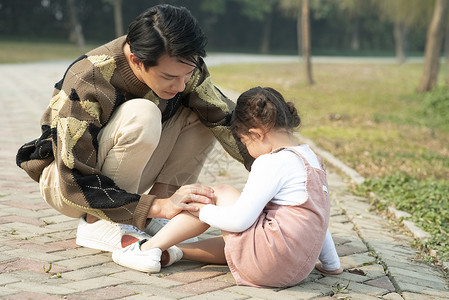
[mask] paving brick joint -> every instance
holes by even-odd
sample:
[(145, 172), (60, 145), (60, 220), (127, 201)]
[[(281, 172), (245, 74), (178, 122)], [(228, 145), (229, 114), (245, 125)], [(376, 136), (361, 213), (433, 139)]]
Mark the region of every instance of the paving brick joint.
[[(40, 194), (38, 185), (15, 165), (15, 155), (19, 146), (39, 135), (39, 120), (50, 99), (53, 84), (58, 81), (66, 68), (68, 62), (50, 62), (46, 63), (10, 64), (0, 65), (0, 123), (3, 129), (0, 142), (0, 269), (0, 299), (223, 299), (406, 299), (449, 299), (448, 283), (441, 272), (431, 266), (415, 261), (416, 249), (410, 248), (411, 238), (396, 232), (388, 224), (387, 220), (373, 212), (366, 198), (353, 196), (348, 190), (347, 180), (331, 167), (327, 172), (332, 202), (330, 228), (345, 272), (336, 276), (326, 276), (314, 270), (301, 284), (286, 288), (258, 288), (237, 286), (227, 266), (204, 264), (183, 260), (167, 268), (163, 268), (161, 273), (151, 275), (121, 267), (112, 262), (110, 253), (79, 247), (75, 243), (77, 220), (63, 216), (46, 204)], [(212, 186), (223, 183), (231, 184), (241, 189), (247, 177), (246, 170), (226, 154), (220, 146), (216, 145), (200, 176), (199, 182)], [(210, 229), (199, 238), (205, 238), (219, 234), (218, 230)]]

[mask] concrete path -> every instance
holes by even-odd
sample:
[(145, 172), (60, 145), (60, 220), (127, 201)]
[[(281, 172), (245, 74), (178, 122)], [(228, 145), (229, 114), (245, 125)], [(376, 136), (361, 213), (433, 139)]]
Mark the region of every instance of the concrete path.
[[(314, 270), (305, 281), (296, 286), (280, 289), (253, 288), (236, 285), (226, 266), (208, 265), (183, 260), (157, 274), (150, 275), (121, 267), (112, 262), (111, 254), (80, 247), (75, 244), (77, 221), (60, 214), (48, 206), (40, 196), (38, 185), (15, 165), (15, 155), (19, 146), (39, 135), (39, 120), (51, 97), (53, 84), (59, 80), (65, 70), (67, 62), (0, 65), (0, 125), (2, 129), (0, 142), (0, 299), (222, 299), (407, 299), (449, 299), (446, 281), (438, 270), (414, 261), (416, 251), (409, 246), (412, 239), (397, 233), (388, 225), (388, 221), (372, 212), (368, 200), (349, 194), (344, 178), (337, 174), (337, 168), (330, 168), (328, 179), (331, 187), (332, 211), (330, 226), (345, 272), (338, 276), (325, 276)], [(248, 173), (217, 146), (211, 155), (200, 178), (201, 183), (211, 185), (228, 182), (242, 189)], [(218, 230), (209, 230), (202, 237), (218, 234)]]

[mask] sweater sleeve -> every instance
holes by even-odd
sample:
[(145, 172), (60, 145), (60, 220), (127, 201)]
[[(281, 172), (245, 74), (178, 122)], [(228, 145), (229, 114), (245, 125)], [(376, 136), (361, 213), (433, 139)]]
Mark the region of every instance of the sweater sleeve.
[(186, 87), (187, 101), (187, 106), (191, 108), (198, 116), (202, 123), (208, 127), (229, 155), (240, 162), (244, 163), (247, 170), (249, 171), (254, 160), (249, 154), (245, 146), (237, 139), (232, 135), (230, 128), (231, 121), (235, 106), (235, 103), (225, 96), (212, 82), (207, 67), (202, 60), (201, 67), (194, 75)]
[(254, 162), (246, 184), (240, 196), (233, 206), (225, 206), (207, 205), (202, 208), (199, 216), (201, 221), (219, 229), (231, 232), (242, 232), (249, 228), (257, 219), (268, 202), (272, 200), (279, 190), (282, 185), (282, 169), (278, 166), (271, 164), (269, 154), (258, 158)]
[[(48, 108), (41, 121), (42, 128), (46, 128), (44, 134), (50, 136), (41, 141), (52, 144), (51, 153), (46, 153), (47, 156), (53, 155), (58, 168), (60, 187), (60, 196), (67, 204), (92, 215), (119, 223), (132, 224), (142, 229), (146, 226), (148, 213), (155, 197), (150, 195), (141, 195), (129, 193), (117, 186), (112, 179), (103, 175), (97, 167), (98, 135), (101, 128), (106, 124), (115, 108), (126, 100), (123, 93), (114, 87), (110, 82), (116, 68), (115, 59), (110, 55), (84, 55), (72, 64), (66, 72), (62, 80), (55, 85), (55, 92)], [(31, 164), (33, 159), (26, 162), (22, 162), (21, 166), (26, 168), (25, 164)], [(35, 152), (40, 150), (35, 147)]]

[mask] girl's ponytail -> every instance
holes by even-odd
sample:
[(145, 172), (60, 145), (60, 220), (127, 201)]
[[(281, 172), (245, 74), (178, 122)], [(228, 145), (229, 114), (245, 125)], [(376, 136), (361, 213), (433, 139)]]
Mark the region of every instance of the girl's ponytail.
[(296, 108), (293, 102), (287, 102), (287, 105), (289, 110), (292, 117), (290, 120), (289, 124), (291, 128), (295, 128), (299, 126), (301, 124), (301, 120), (299, 116)]
[(273, 88), (267, 87), (255, 87), (241, 94), (237, 101), (237, 104), (234, 113), (231, 128), (234, 135), (238, 137), (248, 133), (250, 128), (263, 128), (268, 131), (274, 128), (281, 129), (285, 129), (290, 131), (300, 125), (301, 121), (295, 106), (291, 101), (287, 103), (281, 94)]

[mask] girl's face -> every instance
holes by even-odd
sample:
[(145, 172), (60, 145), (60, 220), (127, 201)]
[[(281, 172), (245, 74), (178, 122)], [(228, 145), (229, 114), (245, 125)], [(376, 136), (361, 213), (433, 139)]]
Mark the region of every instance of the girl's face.
[(254, 158), (256, 158), (264, 154), (271, 153), (272, 149), (271, 145), (267, 143), (265, 137), (265, 133), (260, 129), (250, 129), (248, 134), (245, 134), (240, 137), (240, 141), (245, 145), (248, 150), (249, 154)]

